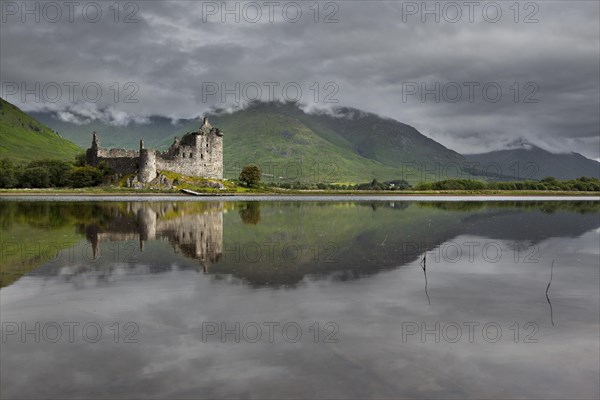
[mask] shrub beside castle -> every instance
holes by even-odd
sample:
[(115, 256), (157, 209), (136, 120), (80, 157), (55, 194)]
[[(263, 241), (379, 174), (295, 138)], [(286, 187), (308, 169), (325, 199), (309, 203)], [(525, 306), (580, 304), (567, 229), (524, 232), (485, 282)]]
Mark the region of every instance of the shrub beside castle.
[(21, 165), (15, 164), (11, 161), (7, 159), (0, 159), (0, 188), (50, 188), (69, 187), (76, 188), (96, 186), (104, 182), (111, 171), (107, 164), (102, 163), (95, 167), (84, 165), (81, 157), (79, 162), (72, 163), (59, 160), (37, 160)]

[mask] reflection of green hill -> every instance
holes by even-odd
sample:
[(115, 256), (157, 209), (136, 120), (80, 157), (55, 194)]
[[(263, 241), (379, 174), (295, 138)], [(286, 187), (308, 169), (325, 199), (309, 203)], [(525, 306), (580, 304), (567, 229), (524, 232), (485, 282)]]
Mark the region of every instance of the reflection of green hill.
[(70, 247), (81, 240), (82, 236), (76, 233), (72, 226), (80, 219), (69, 211), (77, 213), (77, 209), (64, 204), (36, 203), (23, 203), (3, 202), (0, 208), (0, 246), (2, 253), (0, 264), (0, 287), (7, 286), (34, 269), (53, 259), (60, 250)]
[[(416, 260), (425, 249), (430, 250), (460, 235), (474, 235), (491, 239), (523, 241), (534, 244), (551, 237), (573, 237), (600, 226), (597, 202), (518, 202), (508, 205), (501, 203), (439, 203), (431, 208), (428, 203), (377, 202), (371, 203), (272, 203), (261, 206), (260, 224), (240, 226), (238, 219), (233, 216), (224, 219), (224, 257), (221, 263), (212, 267), (209, 273), (225, 273), (237, 276), (252, 284), (277, 286), (295, 284), (308, 275), (332, 276), (338, 279), (353, 279), (372, 274), (384, 269), (394, 268)], [(303, 257), (291, 262), (295, 255), (282, 249), (287, 245), (290, 251), (299, 246)], [(263, 258), (260, 262), (255, 261), (256, 245), (261, 245)], [(271, 255), (268, 250), (274, 248), (275, 243), (280, 250)], [(582, 212), (595, 213), (595, 217)], [(556, 213), (548, 213), (549, 209)]]
[[(422, 248), (428, 239), (430, 244), (442, 240), (438, 231), (441, 226), (449, 226), (459, 223), (458, 217), (442, 210), (434, 211), (426, 210), (396, 202), (393, 209), (389, 204), (379, 203), (272, 203), (260, 206), (261, 220), (259, 224), (240, 226), (237, 218), (229, 216), (224, 219), (224, 260), (210, 269), (209, 273), (230, 273), (256, 285), (266, 284), (275, 286), (295, 284), (307, 275), (334, 275), (339, 279), (353, 279), (415, 260), (421, 251), (412, 247), (403, 249), (403, 245), (410, 242)], [(256, 262), (257, 246), (261, 249), (262, 260)], [(429, 225), (426, 221), (436, 221), (437, 227), (433, 224)]]
[[(488, 239), (537, 243), (552, 237), (576, 237), (599, 226), (599, 202), (439, 202), (431, 203), (386, 201), (376, 202), (215, 202), (27, 203), (3, 202), (0, 214), (3, 244), (12, 241), (25, 244), (46, 243), (64, 238), (64, 249), (84, 235), (95, 249), (101, 242), (118, 242), (137, 241), (150, 244), (139, 256), (152, 274), (167, 271), (174, 259), (193, 259), (194, 263), (183, 263), (182, 268), (202, 269), (216, 278), (234, 276), (251, 285), (277, 287), (296, 284), (307, 277), (329, 277), (342, 280), (355, 279), (416, 261), (425, 250), (429, 251), (461, 235), (468, 235)], [(3, 286), (44, 262), (43, 253), (34, 249), (27, 260), (21, 260), (19, 253), (3, 257), (3, 274), (8, 271), (17, 275), (3, 276)], [(81, 270), (100, 269), (110, 275), (115, 260), (104, 259), (92, 264), (80, 259)], [(56, 275), (63, 265), (59, 263), (48, 264), (35, 272), (41, 275)], [(165, 250), (170, 246), (177, 255)]]
[(72, 246), (81, 240), (81, 236), (76, 234), (71, 227), (61, 227), (50, 231), (33, 227), (20, 226), (3, 232), (0, 241), (0, 245), (2, 249), (2, 259), (0, 262), (0, 287), (7, 286), (14, 282), (27, 273), (34, 270), (45, 263), (54, 259), (59, 251), (68, 248)]

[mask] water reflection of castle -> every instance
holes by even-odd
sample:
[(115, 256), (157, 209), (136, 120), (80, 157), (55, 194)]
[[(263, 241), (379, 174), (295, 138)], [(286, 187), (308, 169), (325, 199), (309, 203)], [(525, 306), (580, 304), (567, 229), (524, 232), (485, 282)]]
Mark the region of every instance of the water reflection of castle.
[(222, 258), (223, 244), (223, 203), (137, 203), (123, 203), (123, 207), (111, 207), (106, 210), (110, 213), (105, 223), (95, 223), (84, 226), (86, 237), (92, 245), (94, 258), (98, 255), (98, 243), (109, 241), (139, 241), (140, 251), (143, 251), (145, 241), (167, 239), (177, 253), (181, 252), (187, 257), (199, 260), (205, 273), (211, 264), (217, 263)]

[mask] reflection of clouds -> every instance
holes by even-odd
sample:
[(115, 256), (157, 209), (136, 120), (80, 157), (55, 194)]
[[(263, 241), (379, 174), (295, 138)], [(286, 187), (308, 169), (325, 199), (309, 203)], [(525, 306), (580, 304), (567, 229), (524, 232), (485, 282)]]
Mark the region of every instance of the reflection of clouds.
[(135, 264), (115, 263), (108, 269), (93, 269), (80, 265), (76, 266), (72, 265), (61, 267), (56, 276), (63, 278), (64, 281), (72, 283), (77, 289), (92, 288), (104, 284), (115, 283), (129, 278), (127, 277), (147, 275), (151, 273), (151, 269), (149, 265), (145, 264)]
[[(259, 397), (342, 397), (346, 398), (385, 397), (407, 397), (450, 398), (470, 396), (479, 398), (550, 397), (593, 397), (599, 393), (594, 374), (598, 374), (597, 321), (593, 316), (598, 307), (595, 282), (589, 276), (590, 259), (569, 266), (562, 248), (578, 241), (584, 247), (592, 246), (595, 232), (576, 239), (551, 239), (540, 244), (549, 258), (561, 253), (562, 261), (555, 266), (562, 273), (552, 289), (561, 322), (555, 329), (548, 328), (544, 290), (546, 265), (521, 266), (505, 261), (499, 264), (428, 264), (431, 306), (423, 298), (421, 268), (416, 261), (403, 268), (348, 282), (307, 278), (293, 289), (252, 289), (247, 286), (221, 282), (195, 272), (173, 269), (167, 273), (125, 278), (114, 285), (76, 290), (58, 278), (37, 282), (37, 294), (18, 304), (9, 300), (21, 290), (21, 281), (2, 290), (3, 320), (71, 320), (134, 321), (140, 325), (139, 344), (113, 344), (111, 338), (96, 345), (10, 345), (3, 354), (3, 384), (3, 395), (39, 396), (43, 387), (44, 398), (64, 391), (52, 382), (68, 380), (73, 395), (105, 393), (103, 397), (123, 396), (172, 398)], [(304, 328), (316, 321), (333, 321), (340, 327), (338, 344), (312, 343), (311, 335), (293, 345), (277, 339), (274, 343), (239, 343), (201, 342), (201, 324), (207, 321), (241, 322), (296, 321)], [(499, 322), (504, 329), (514, 322), (534, 321), (540, 325), (538, 344), (513, 343), (510, 331), (497, 343), (420, 343), (419, 339), (401, 343), (401, 323), (410, 321), (443, 322), (456, 321)], [(31, 355), (37, 362), (27, 366), (18, 360)], [(565, 297), (565, 293), (576, 288), (583, 297)], [(27, 382), (18, 379), (17, 374), (27, 374)]]

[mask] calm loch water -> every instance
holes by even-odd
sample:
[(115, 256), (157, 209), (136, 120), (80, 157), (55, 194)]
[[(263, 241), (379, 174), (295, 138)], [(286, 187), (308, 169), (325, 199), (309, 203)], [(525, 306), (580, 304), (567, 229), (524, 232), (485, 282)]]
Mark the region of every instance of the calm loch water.
[(0, 398), (15, 398), (423, 398), (501, 398), (588, 399), (600, 397), (600, 252), (600, 201), (410, 202), (383, 200), (378, 201), (96, 202), (0, 202), (0, 229), (2, 244)]

